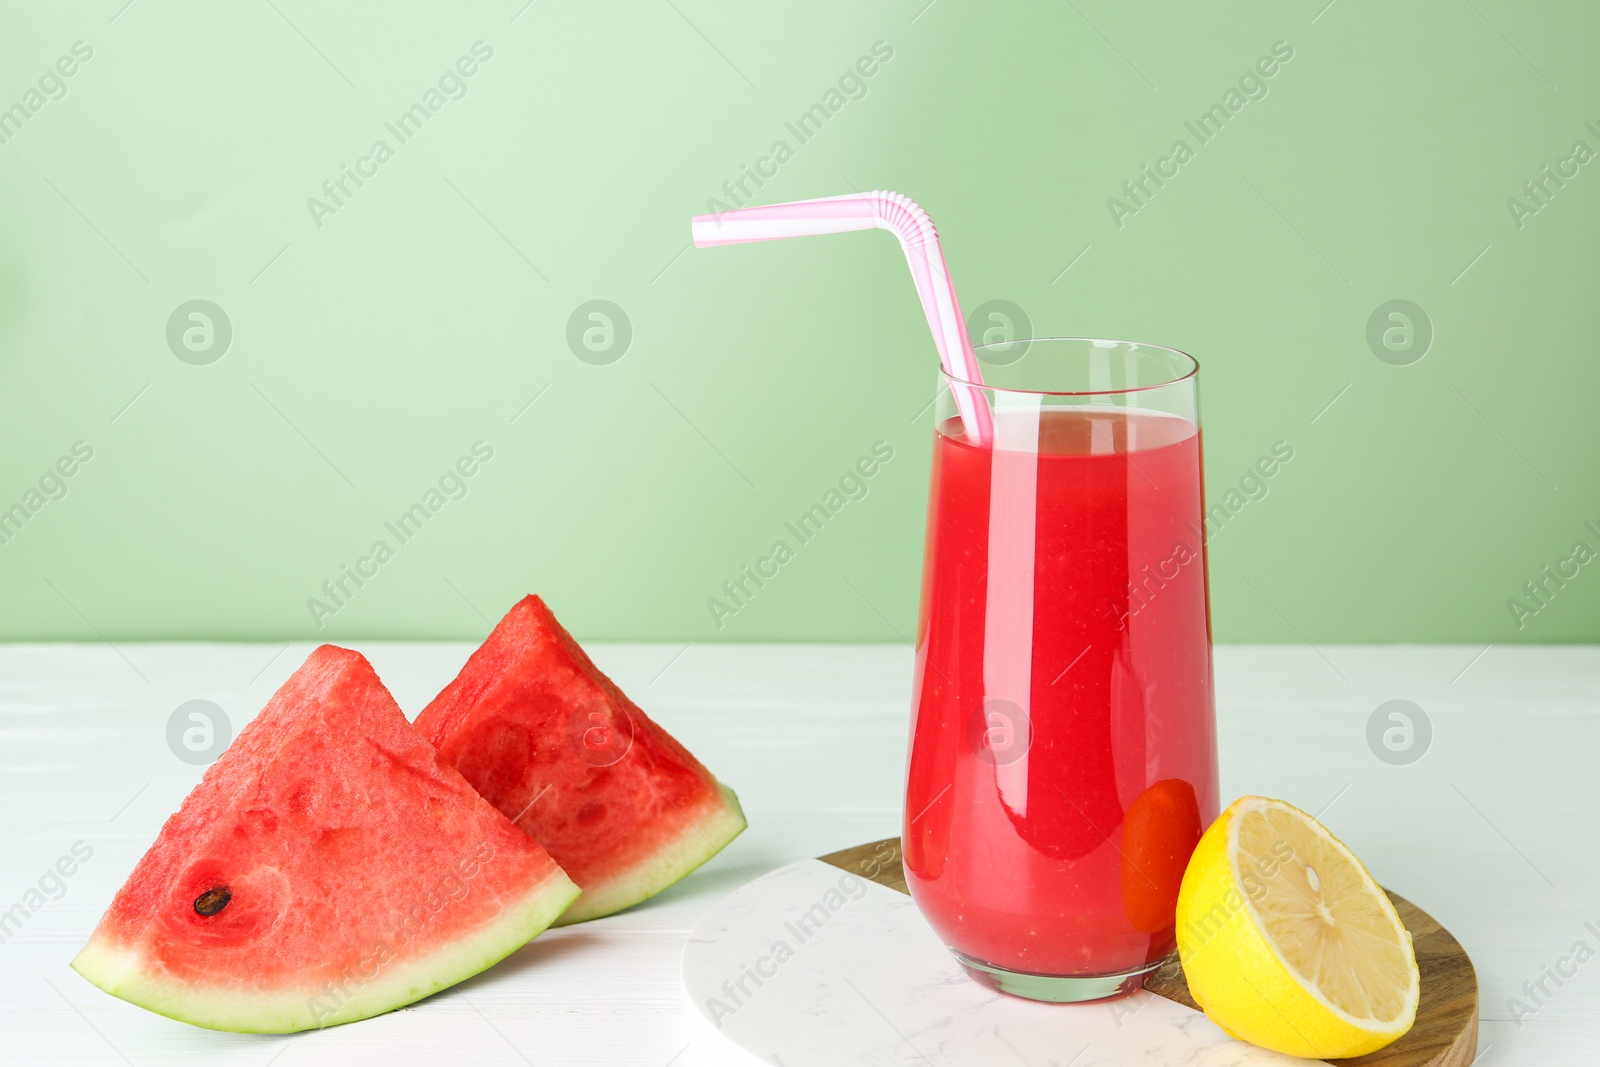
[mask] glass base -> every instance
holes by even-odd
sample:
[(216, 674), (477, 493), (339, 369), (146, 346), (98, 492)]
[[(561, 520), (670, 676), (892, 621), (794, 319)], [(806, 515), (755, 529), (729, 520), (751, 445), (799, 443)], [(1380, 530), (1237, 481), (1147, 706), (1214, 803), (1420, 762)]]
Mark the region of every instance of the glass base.
[(955, 956), (970, 976), (980, 983), (1003, 993), (1029, 1000), (1052, 1003), (1084, 1003), (1120, 997), (1143, 988), (1147, 976), (1163, 967), (1167, 960), (1157, 960), (1130, 971), (1113, 974), (1089, 976), (1057, 976), (1015, 971), (988, 964), (955, 952)]

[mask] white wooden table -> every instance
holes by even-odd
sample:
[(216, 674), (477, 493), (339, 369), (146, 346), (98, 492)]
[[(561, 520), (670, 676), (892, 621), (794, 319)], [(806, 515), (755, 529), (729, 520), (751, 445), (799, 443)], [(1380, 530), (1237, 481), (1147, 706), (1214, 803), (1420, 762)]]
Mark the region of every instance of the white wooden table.
[[(600, 645), (591, 650), (598, 664), (740, 793), (751, 827), (722, 857), (646, 906), (592, 924), (552, 931), (487, 973), (409, 1009), (353, 1025), (286, 1038), (217, 1034), (168, 1021), (104, 995), (67, 968), (118, 885), (202, 771), (168, 749), (167, 720), (179, 703), (202, 698), (223, 707), (237, 731), (308, 652), (310, 645), (0, 645), (0, 912), (19, 901), (78, 840), (94, 855), (0, 947), (0, 1063), (177, 1064), (604, 1064), (662, 1067), (716, 1062), (686, 1015), (677, 974), (684, 935), (713, 900), (784, 862), (898, 833), (912, 655), (902, 646)], [(1224, 798), (1251, 791), (1281, 797), (1319, 814), (1390, 887), (1417, 902), (1452, 930), (1475, 959), (1483, 996), (1482, 1065), (1574, 1066), (1600, 1063), (1600, 955), (1557, 983), (1543, 976), (1582, 942), (1600, 954), (1600, 647), (1330, 647), (1219, 648), (1218, 702)], [(469, 645), (374, 643), (359, 646), (412, 715), (454, 674)], [(1381, 702), (1405, 698), (1426, 711), (1433, 733), (1425, 755), (1408, 765), (1382, 762), (1367, 745), (1368, 720)], [(1523, 986), (1545, 982), (1537, 1004)]]

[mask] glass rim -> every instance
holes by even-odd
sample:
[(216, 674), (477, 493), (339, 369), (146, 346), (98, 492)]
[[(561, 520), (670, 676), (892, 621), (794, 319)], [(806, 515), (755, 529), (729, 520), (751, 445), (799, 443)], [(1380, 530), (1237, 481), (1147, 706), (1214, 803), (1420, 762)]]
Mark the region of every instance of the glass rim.
[(949, 372), (941, 365), (939, 374), (950, 382), (994, 392), (1044, 396), (1094, 396), (1127, 395), (1167, 388), (1194, 379), (1200, 368), (1200, 363), (1193, 355), (1178, 349), (1156, 344), (1118, 339), (1064, 336), (1022, 338), (974, 346), (975, 355), (987, 349), (1004, 349), (1020, 344), (1032, 344), (1040, 342), (1081, 342), (1096, 346), (1122, 346), (1165, 353), (1179, 358), (1180, 363), (1187, 363), (1187, 370), (1167, 381), (1119, 389), (1078, 390), (1022, 389), (971, 381)]

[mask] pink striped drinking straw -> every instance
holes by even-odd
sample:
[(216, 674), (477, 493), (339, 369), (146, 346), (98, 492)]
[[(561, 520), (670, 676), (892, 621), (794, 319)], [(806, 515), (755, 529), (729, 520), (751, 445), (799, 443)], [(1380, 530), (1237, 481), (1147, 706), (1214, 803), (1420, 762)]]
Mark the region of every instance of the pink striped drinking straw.
[(746, 207), (692, 218), (693, 244), (703, 247), (877, 228), (888, 230), (899, 238), (945, 371), (953, 379), (951, 387), (968, 440), (980, 445), (992, 440), (992, 417), (980, 388), (982, 377), (935, 228), (925, 211), (908, 197), (887, 190), (771, 205)]

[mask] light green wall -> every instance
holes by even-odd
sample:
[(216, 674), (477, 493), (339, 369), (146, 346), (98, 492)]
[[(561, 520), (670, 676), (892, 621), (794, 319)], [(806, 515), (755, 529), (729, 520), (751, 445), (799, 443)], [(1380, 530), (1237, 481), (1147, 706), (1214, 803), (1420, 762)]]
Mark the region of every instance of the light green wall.
[[(1579, 142), (1600, 151), (1600, 9), (1590, 2), (1118, 4), (842, 2), (777, 5), (686, 0), (446, 4), (424, 14), (292, 0), (226, 5), (107, 1), (9, 10), (0, 26), (0, 108), (16, 103), (80, 39), (94, 54), (0, 149), (0, 508), (18, 501), (79, 440), (94, 454), (0, 551), (0, 638), (19, 639), (475, 636), (521, 592), (542, 591), (580, 636), (639, 639), (896, 639), (914, 628), (935, 362), (903, 261), (885, 233), (688, 252), (688, 218), (782, 138), (794, 152), (757, 195), (765, 202), (885, 187), (919, 198), (939, 223), (966, 307), (1007, 299), (1027, 310), (1034, 332), (1134, 338), (1182, 347), (1202, 360), (1207, 469), (1213, 500), (1280, 440), (1295, 457), (1211, 542), (1215, 632), (1226, 641), (1567, 641), (1600, 639), (1600, 561), (1586, 566), (1519, 630), (1505, 602), (1580, 540), (1600, 551), (1600, 443), (1594, 327), (1600, 162), (1589, 163), (1519, 226), (1506, 201)], [(895, 454), (855, 501), (719, 631), (706, 600), (879, 440)], [(306, 601), (375, 540), (478, 440), (494, 457), (319, 631)], [(1391, 366), (1368, 349), (1368, 316), (1396, 298), (1425, 308), (1435, 337), (1421, 362)], [(568, 350), (568, 316), (592, 298), (624, 307), (633, 337), (621, 360), (595, 366)], [(233, 336), (221, 360), (191, 366), (168, 349), (168, 316), (196, 298), (224, 308)], [(1206, 145), (1185, 128), (1281, 40), (1294, 54)], [(405, 145), (384, 129), (480, 40), (493, 54)], [(878, 42), (894, 53), (808, 144), (785, 129)], [(1106, 202), (1181, 137), (1195, 156), (1119, 226)], [(382, 137), (395, 155), (318, 227), (306, 202)]]

